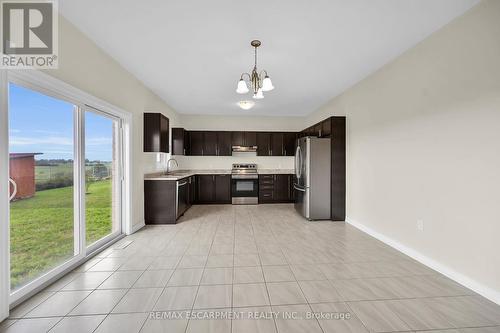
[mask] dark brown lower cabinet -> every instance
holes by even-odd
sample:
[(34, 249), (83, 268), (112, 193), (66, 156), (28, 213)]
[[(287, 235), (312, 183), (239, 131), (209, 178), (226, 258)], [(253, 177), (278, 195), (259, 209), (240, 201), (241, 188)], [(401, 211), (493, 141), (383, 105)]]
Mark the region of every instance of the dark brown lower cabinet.
[(196, 175), (197, 195), (197, 202), (202, 204), (207, 203), (212, 203), (214, 200), (215, 186), (214, 175)]
[(228, 174), (221, 175), (198, 175), (196, 180), (197, 184), (197, 203), (204, 204), (224, 204), (231, 203), (231, 176)]
[(231, 203), (231, 175), (223, 174), (225, 175), (215, 175), (215, 203), (222, 203), (224, 204)]
[(276, 174), (272, 175), (259, 175), (259, 203), (288, 203), (294, 201), (294, 194), (292, 180), (293, 182), (293, 175), (289, 174)]
[(145, 224), (174, 224), (176, 221), (176, 181), (158, 180), (145, 180), (144, 182)]
[(286, 202), (290, 201), (289, 175), (283, 174), (279, 174), (275, 175), (274, 185), (275, 191), (275, 200), (278, 202)]

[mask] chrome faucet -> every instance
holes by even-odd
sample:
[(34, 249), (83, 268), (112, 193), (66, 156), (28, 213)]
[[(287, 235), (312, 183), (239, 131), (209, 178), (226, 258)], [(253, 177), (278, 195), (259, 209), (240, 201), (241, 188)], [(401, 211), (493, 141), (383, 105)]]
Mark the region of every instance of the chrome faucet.
[(166, 172), (168, 175), (169, 171), (169, 166), (171, 161), (175, 162), (175, 164), (178, 168), (178, 163), (174, 158), (170, 158), (167, 162), (166, 166), (167, 166)]

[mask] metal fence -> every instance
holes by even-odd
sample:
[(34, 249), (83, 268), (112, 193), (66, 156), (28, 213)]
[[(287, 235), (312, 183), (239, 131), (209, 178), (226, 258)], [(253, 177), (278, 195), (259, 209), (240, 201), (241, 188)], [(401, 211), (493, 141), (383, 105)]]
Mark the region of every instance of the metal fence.
[[(60, 163), (62, 164), (42, 165), (35, 165), (35, 178), (36, 190), (40, 190), (64, 187), (73, 185), (73, 163)], [(110, 161), (105, 163), (98, 163), (86, 164), (85, 169), (87, 179), (91, 178), (93, 180), (100, 180), (109, 179), (112, 175), (112, 164)]]

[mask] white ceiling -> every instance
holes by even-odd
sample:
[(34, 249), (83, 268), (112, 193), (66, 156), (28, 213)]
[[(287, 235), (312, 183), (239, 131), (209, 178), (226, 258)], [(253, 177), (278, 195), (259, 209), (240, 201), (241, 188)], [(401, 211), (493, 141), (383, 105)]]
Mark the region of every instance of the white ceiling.
[[(198, 114), (302, 116), (314, 111), (328, 101), (388, 62), (476, 4), (478, 0), (257, 0), (250, 1), (232, 0), (180, 0), (176, 1), (154, 0), (75, 0), (59, 2), (62, 14), (122, 65), (162, 98), (179, 113)], [(250, 71), (253, 64), (253, 51), (249, 42), (256, 38), (263, 42), (259, 50), (259, 68), (269, 72), (276, 89), (268, 93), (249, 111), (240, 110), (236, 103), (242, 99), (251, 99), (251, 95), (239, 95), (234, 91), (241, 72)]]

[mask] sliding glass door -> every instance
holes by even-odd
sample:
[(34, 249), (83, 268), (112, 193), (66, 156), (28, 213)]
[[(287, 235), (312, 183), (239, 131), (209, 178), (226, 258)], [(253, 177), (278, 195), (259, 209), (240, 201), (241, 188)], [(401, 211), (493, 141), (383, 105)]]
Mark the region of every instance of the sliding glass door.
[(49, 96), (10, 82), (9, 87), (9, 180), (11, 189), (10, 208), (10, 248), (11, 290), (15, 291), (32, 282), (46, 273), (70, 260), (79, 254), (78, 238), (78, 207), (76, 183), (77, 171), (75, 167), (75, 138), (76, 106), (66, 101)]
[(78, 102), (71, 102), (55, 93), (46, 91), (27, 82), (11, 81), (8, 86), (9, 140), (9, 181), (10, 187), (9, 210), (10, 232), (10, 277), (11, 299), (18, 299), (43, 283), (56, 277), (80, 261), (89, 253), (104, 245), (121, 234), (122, 206), (122, 128), (121, 119)]
[(85, 206), (86, 246), (96, 247), (108, 238), (115, 236), (121, 232), (121, 203), (121, 142), (120, 119), (99, 112), (90, 108), (85, 108)]

